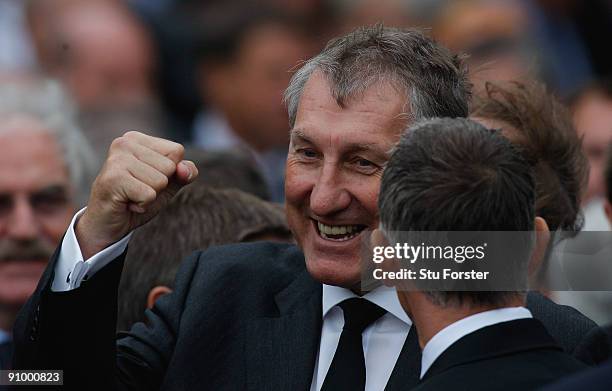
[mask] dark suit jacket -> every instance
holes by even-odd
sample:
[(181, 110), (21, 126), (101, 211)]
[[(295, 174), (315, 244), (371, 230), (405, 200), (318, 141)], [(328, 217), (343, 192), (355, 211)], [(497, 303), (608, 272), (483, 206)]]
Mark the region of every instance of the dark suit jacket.
[[(57, 254), (53, 257), (35, 292), (18, 316), (14, 331), (15, 351), (14, 368), (65, 369), (65, 383), (107, 389), (158, 389), (187, 390), (201, 389), (222, 390), (308, 390), (312, 379), (321, 331), (322, 313), (322, 286), (308, 274), (301, 251), (296, 246), (267, 243), (251, 243), (212, 248), (203, 253), (195, 253), (184, 261), (177, 276), (173, 293), (160, 298), (153, 309), (147, 312), (148, 325), (140, 323), (115, 339), (117, 289), (123, 262), (123, 255), (101, 270), (75, 290), (66, 292), (51, 292), (50, 287)], [(583, 338), (596, 329), (595, 324), (570, 308), (558, 306), (540, 296), (531, 299), (530, 308), (567, 350), (574, 353), (589, 349)], [(415, 331), (411, 330), (387, 386), (388, 390), (406, 389), (417, 384), (420, 370), (420, 354)]]
[(455, 342), (436, 359), (415, 391), (461, 390), (472, 391), (532, 390), (540, 386), (553, 382), (563, 376), (584, 369), (585, 365), (563, 351), (545, 329), (541, 322), (535, 319), (521, 319), (488, 326), (467, 335)]
[[(12, 364), (12, 342), (8, 341), (0, 344), (0, 370), (7, 370), (11, 368)], [(8, 390), (8, 386), (0, 385), (0, 391)]]
[(0, 370), (5, 370), (11, 368), (12, 348), (12, 342), (8, 341), (10, 342), (5, 342), (0, 344)]
[(582, 391), (586, 390), (591, 391), (609, 391), (612, 387), (612, 361), (600, 366), (559, 381), (542, 389), (542, 391)]

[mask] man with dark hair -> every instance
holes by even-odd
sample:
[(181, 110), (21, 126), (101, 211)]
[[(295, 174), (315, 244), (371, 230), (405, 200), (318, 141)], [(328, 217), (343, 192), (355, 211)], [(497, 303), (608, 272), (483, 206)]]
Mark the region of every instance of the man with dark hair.
[[(416, 335), (393, 290), (381, 286), (359, 300), (361, 273), (360, 261), (362, 238), (379, 225), (377, 201), (381, 177), (390, 151), (410, 122), (431, 116), (464, 117), (468, 114), (469, 87), (461, 61), (418, 31), (376, 27), (361, 29), (331, 41), (319, 54), (307, 61), (293, 77), (285, 93), (291, 129), (285, 184), (287, 219), (299, 246), (264, 243), (213, 248), (184, 260), (172, 294), (157, 303), (147, 326), (139, 323), (113, 345), (117, 285), (130, 232), (156, 215), (181, 185), (194, 180), (197, 172), (193, 163), (183, 161), (183, 146), (131, 131), (114, 142), (105, 165), (96, 180), (87, 210), (76, 215), (60, 248), (16, 326), (18, 342), (16, 365), (23, 368), (65, 368), (65, 384), (94, 384), (112, 389), (122, 387), (189, 389), (205, 380), (208, 389), (232, 389), (391, 390), (409, 387), (418, 381), (419, 362)], [(569, 339), (583, 339), (583, 323), (564, 324), (564, 311), (551, 304), (538, 309), (556, 314), (547, 327), (572, 329)], [(358, 322), (362, 338), (347, 338), (342, 326)], [(63, 341), (85, 341), (66, 349)]]
[(157, 216), (134, 233), (126, 257), (124, 269), (119, 287), (118, 330), (128, 330), (135, 322), (144, 321), (144, 314), (146, 307), (150, 309), (158, 298), (172, 291), (174, 279), (181, 260), (197, 250), (203, 251), (212, 246), (250, 241), (263, 236), (268, 240), (291, 242), (291, 233), (287, 225), (282, 206), (269, 203), (241, 191), (230, 189), (211, 189), (206, 185), (197, 181), (180, 191)]
[[(435, 119), (415, 125), (403, 136), (390, 159), (382, 179), (379, 201), (382, 229), (393, 245), (399, 231), (541, 231), (546, 229), (545, 221), (535, 215), (535, 184), (530, 165), (510, 141), (472, 121), (460, 119)], [(525, 294), (520, 291), (444, 291), (442, 286), (433, 284), (433, 290), (423, 290), (421, 282), (414, 282), (415, 289), (398, 289), (400, 302), (415, 324), (422, 350), (421, 383), (417, 390), (463, 389), (468, 390), (504, 390), (533, 389), (584, 367), (561, 348), (526, 307)], [(516, 251), (512, 266), (526, 283), (529, 257), (520, 255)], [(488, 258), (480, 261), (497, 262)], [(487, 267), (494, 272), (494, 264)], [(423, 212), (435, 209), (436, 213)]]

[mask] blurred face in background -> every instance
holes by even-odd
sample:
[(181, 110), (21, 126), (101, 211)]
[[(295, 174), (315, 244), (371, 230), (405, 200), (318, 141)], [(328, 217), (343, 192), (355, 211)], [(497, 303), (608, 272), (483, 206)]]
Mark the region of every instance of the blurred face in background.
[(150, 38), (144, 28), (132, 14), (119, 2), (99, 0), (77, 1), (56, 1), (40, 2), (30, 13), (30, 25), (39, 59), (46, 70), (65, 84), (81, 108), (88, 109), (99, 107), (139, 104), (153, 99), (154, 52)]
[(596, 197), (603, 197), (605, 194), (605, 186), (604, 173), (606, 153), (609, 144), (612, 140), (612, 99), (598, 92), (594, 91), (588, 93), (577, 102), (574, 107), (574, 123), (579, 134), (583, 136), (583, 147), (588, 158), (590, 167), (589, 180), (587, 191), (584, 200), (585, 203)]
[(204, 72), (205, 83), (204, 92), (211, 104), (225, 115), (232, 129), (245, 141), (255, 149), (263, 151), (269, 148), (287, 147), (289, 129), (287, 112), (282, 100), (284, 91), (292, 75), (291, 70), (302, 60), (309, 57), (311, 50), (310, 43), (296, 33), (279, 24), (264, 24), (254, 27), (248, 32), (240, 44), (234, 56), (228, 61), (220, 63)]
[(33, 292), (49, 259), (62, 237), (74, 212), (69, 174), (60, 149), (53, 137), (35, 120), (25, 117), (15, 117), (10, 119), (0, 120), (0, 307), (19, 308)]
[(450, 2), (434, 25), (433, 32), (438, 41), (453, 51), (468, 54), (467, 63), (470, 74), (470, 78), (476, 90), (481, 89), (486, 81), (496, 81), (523, 80), (530, 77), (530, 66), (525, 47), (525, 32), (527, 28), (525, 12), (518, 2), (486, 2), (473, 1)]

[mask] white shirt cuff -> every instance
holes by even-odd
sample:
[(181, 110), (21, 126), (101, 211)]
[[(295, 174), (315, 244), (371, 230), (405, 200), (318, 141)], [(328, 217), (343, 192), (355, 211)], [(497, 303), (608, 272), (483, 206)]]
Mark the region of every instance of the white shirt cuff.
[(55, 267), (55, 275), (52, 283), (51, 290), (55, 292), (68, 291), (78, 288), (83, 280), (90, 278), (97, 272), (126, 250), (132, 231), (117, 242), (104, 249), (87, 260), (84, 260), (74, 231), (74, 227), (77, 220), (82, 215), (86, 208), (83, 208), (75, 214), (63, 239), (57, 263)]

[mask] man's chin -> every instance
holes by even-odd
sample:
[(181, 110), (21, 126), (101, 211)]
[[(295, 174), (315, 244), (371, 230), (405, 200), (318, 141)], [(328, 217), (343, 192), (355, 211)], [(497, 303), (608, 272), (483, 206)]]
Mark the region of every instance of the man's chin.
[(9, 306), (19, 306), (23, 304), (34, 291), (43, 272), (47, 264), (47, 260), (29, 260), (25, 261), (21, 260), (19, 261), (5, 261), (0, 264), (0, 303)]
[(307, 258), (306, 263), (307, 268), (312, 277), (323, 284), (338, 286), (353, 290), (360, 290), (361, 280), (361, 273), (358, 261), (352, 262), (347, 262), (346, 260), (324, 259), (319, 258), (315, 260), (311, 260)]

